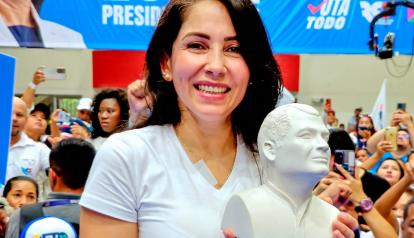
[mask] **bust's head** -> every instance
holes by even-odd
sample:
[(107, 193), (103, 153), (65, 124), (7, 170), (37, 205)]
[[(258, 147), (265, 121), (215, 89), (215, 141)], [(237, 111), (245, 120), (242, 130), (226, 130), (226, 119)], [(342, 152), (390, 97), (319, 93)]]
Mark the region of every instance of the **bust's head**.
[(311, 174), (321, 178), (327, 174), (329, 170), (329, 165), (330, 151), (327, 142), (329, 136), (329, 132), (317, 110), (310, 106), (302, 104), (294, 103), (281, 106), (270, 112), (264, 120), (259, 132), (258, 139), (258, 147), (261, 161), (264, 165), (264, 169), (282, 175), (288, 174), (309, 176)]

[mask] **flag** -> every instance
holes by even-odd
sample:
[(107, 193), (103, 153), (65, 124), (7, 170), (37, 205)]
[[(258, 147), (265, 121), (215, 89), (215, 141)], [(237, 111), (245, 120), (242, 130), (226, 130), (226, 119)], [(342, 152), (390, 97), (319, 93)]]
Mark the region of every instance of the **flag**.
[(386, 125), (386, 115), (385, 117), (386, 111), (386, 79), (384, 79), (379, 93), (371, 113), (370, 116), (372, 117), (374, 124), (375, 129), (378, 130), (382, 129), (387, 126)]
[(295, 98), (284, 86), (282, 90), (282, 91), (277, 103), (276, 107), (278, 107), (287, 104), (293, 103), (295, 102)]

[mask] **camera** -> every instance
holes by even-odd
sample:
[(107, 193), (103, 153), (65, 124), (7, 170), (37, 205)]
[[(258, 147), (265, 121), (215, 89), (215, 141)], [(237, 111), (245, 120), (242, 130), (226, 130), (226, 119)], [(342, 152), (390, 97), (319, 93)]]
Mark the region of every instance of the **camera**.
[(392, 32), (388, 32), (384, 39), (384, 41), (382, 49), (379, 51), (378, 52), (378, 57), (382, 59), (385, 59), (392, 58), (394, 54), (394, 49), (393, 51), (394, 45), (395, 34)]

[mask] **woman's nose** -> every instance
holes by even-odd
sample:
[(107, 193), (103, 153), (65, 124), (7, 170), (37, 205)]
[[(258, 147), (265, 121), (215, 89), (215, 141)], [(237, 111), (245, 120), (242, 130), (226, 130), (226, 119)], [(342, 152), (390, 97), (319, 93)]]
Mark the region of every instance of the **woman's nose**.
[(214, 79), (221, 77), (226, 73), (226, 69), (224, 59), (223, 51), (221, 50), (215, 49), (211, 49), (209, 54), (208, 57), (208, 61), (206, 67), (207, 72), (214, 77)]

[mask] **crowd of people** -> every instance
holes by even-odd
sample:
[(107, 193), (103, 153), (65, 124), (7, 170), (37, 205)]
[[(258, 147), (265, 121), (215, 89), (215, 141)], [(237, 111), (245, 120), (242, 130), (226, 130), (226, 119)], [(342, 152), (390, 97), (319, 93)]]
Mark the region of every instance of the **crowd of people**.
[[(254, 5), (248, 0), (183, 1), (171, 0), (167, 5), (151, 40), (146, 55), (145, 78), (134, 81), (126, 89), (108, 89), (98, 92), (93, 99), (83, 98), (79, 100), (76, 117), (67, 117), (64, 107), (52, 110), (45, 104), (34, 104), (36, 87), (45, 80), (41, 68), (35, 72), (33, 79), (21, 97), (13, 97), (12, 127), (6, 178), (0, 212), (0, 237), (19, 237), (32, 220), (45, 215), (63, 217), (81, 237), (152, 237), (235, 237), (230, 227), (224, 230), (219, 226), (226, 201), (235, 193), (262, 185), (264, 179), (258, 158), (257, 139), (259, 129), (266, 115), (275, 108), (283, 90), (280, 70), (273, 56), (264, 26)], [(316, 185), (313, 193), (342, 211), (332, 224), (325, 224), (332, 229), (333, 237), (363, 237), (390, 238), (400, 236), (404, 238), (414, 237), (414, 230), (411, 225), (414, 215), (411, 185), (414, 180), (414, 165), (412, 151), (414, 140), (414, 123), (409, 113), (402, 110), (393, 112), (390, 127), (396, 128), (396, 146), (385, 138), (386, 129), (375, 131), (372, 119), (358, 108), (345, 129), (340, 129), (333, 110), (326, 111), (326, 126), (332, 131), (329, 139), (332, 171)], [(355, 165), (341, 166), (333, 162), (339, 151), (352, 152), (357, 160)]]

